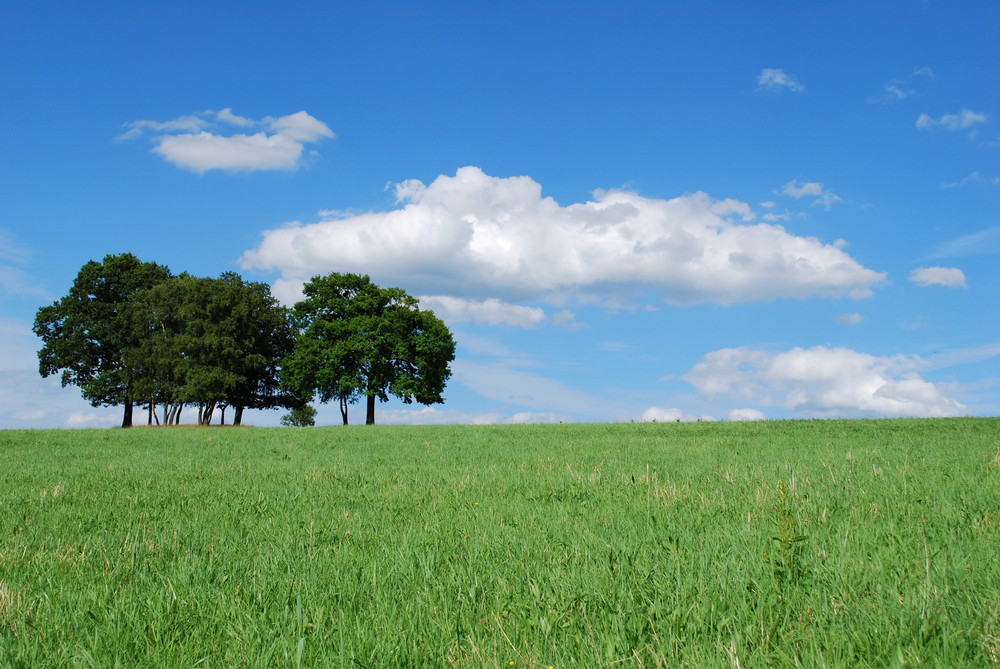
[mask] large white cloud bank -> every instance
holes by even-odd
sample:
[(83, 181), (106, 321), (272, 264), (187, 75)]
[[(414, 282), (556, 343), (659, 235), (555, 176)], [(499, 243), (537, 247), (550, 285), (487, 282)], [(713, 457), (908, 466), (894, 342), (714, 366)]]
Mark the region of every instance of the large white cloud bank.
[(473, 300), (562, 303), (571, 298), (617, 302), (648, 290), (657, 293), (668, 303), (679, 305), (702, 303), (730, 304), (781, 298), (868, 297), (886, 275), (863, 267), (838, 245), (791, 234), (781, 226), (755, 222), (750, 206), (734, 200), (716, 200), (701, 192), (666, 200), (647, 198), (625, 190), (598, 191), (592, 201), (564, 206), (543, 195), (541, 185), (529, 177), (494, 178), (476, 167), (463, 167), (453, 176), (440, 176), (429, 185), (413, 179), (395, 186), (399, 209), (326, 219), (312, 224), (295, 223), (266, 232), (260, 246), (243, 254), (243, 267), (281, 272), (275, 291), (289, 299), (305, 279), (332, 271), (359, 272), (418, 294)]
[(740, 347), (716, 350), (704, 356), (683, 378), (707, 396), (722, 396), (751, 402), (762, 406), (779, 407), (798, 414), (820, 417), (871, 416), (882, 417), (938, 417), (966, 415), (966, 407), (948, 394), (948, 388), (921, 378), (917, 371), (931, 365), (915, 356), (876, 356), (847, 349), (818, 346), (810, 349), (796, 348), (781, 353)]

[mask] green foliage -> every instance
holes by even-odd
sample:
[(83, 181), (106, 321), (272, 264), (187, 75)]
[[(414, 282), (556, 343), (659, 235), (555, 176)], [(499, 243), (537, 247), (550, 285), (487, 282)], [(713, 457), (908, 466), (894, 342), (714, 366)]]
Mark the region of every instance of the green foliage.
[(567, 667), (988, 667), (1000, 659), (1000, 533), (998, 419), (589, 425), (202, 430), (22, 431), (0, 434), (0, 666), (314, 667), (341, 666)]
[(317, 394), (321, 402), (339, 400), (345, 425), (347, 421), (347, 405), (365, 396), (368, 402), (366, 423), (374, 423), (375, 400), (386, 401), (391, 394), (406, 403), (416, 402), (427, 405), (443, 401), (442, 394), (450, 374), (450, 362), (454, 360), (455, 344), (450, 331), (432, 312), (420, 310), (416, 299), (399, 288), (381, 288), (371, 282), (368, 276), (334, 273), (315, 277), (303, 287), (304, 299), (295, 305), (294, 314), (300, 331), (295, 351), (282, 362), (282, 382), (297, 395), (305, 397)]
[(288, 427), (310, 427), (315, 425), (315, 420), (317, 412), (315, 408), (308, 404), (303, 406), (294, 408), (287, 414), (280, 419), (280, 425)]
[(142, 262), (132, 254), (107, 255), (102, 262), (90, 261), (81, 268), (68, 294), (51, 305), (38, 310), (34, 324), (34, 332), (42, 339), (43, 345), (38, 354), (40, 374), (46, 377), (61, 371), (62, 386), (73, 385), (80, 387), (83, 397), (96, 406), (125, 405), (123, 426), (131, 425), (131, 402), (129, 396), (128, 379), (123, 367), (123, 350), (136, 343), (128, 326), (121, 315), (124, 306), (138, 293), (167, 279), (171, 273), (166, 267), (153, 263)]
[(165, 405), (165, 415), (169, 415), (170, 408), (190, 404), (199, 405), (199, 422), (208, 423), (217, 405), (235, 406), (238, 420), (244, 407), (264, 408), (295, 405), (297, 400), (279, 392), (277, 376), (279, 359), (290, 351), (294, 343), (294, 335), (288, 312), (278, 304), (265, 284), (244, 282), (237, 274), (228, 273), (218, 279), (200, 278), (184, 274), (163, 282), (136, 295), (124, 310), (135, 342), (124, 354), (133, 400)]

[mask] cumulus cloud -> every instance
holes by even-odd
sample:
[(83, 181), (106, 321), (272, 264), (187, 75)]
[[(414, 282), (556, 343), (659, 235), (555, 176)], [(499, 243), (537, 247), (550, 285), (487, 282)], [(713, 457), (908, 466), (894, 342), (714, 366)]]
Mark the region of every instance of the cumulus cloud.
[(560, 305), (571, 298), (620, 303), (648, 290), (659, 294), (666, 302), (678, 305), (705, 303), (731, 304), (782, 298), (867, 297), (886, 275), (862, 266), (837, 246), (790, 234), (782, 226), (751, 222), (754, 214), (747, 204), (733, 200), (715, 200), (701, 192), (666, 200), (647, 198), (625, 190), (599, 191), (593, 201), (563, 206), (541, 193), (541, 185), (528, 177), (492, 178), (477, 167), (463, 167), (453, 176), (440, 176), (429, 185), (410, 179), (395, 188), (400, 206), (393, 210), (326, 219), (314, 224), (293, 224), (266, 232), (259, 247), (243, 254), (243, 268), (280, 271), (275, 293), (291, 293), (309, 277), (336, 270), (371, 274), (378, 282), (399, 285), (416, 294), (451, 297), (474, 301), (541, 302)]
[(955, 131), (964, 130), (978, 124), (985, 123), (989, 118), (987, 114), (980, 112), (976, 112), (966, 109), (962, 109), (959, 113), (953, 114), (945, 114), (936, 119), (931, 117), (925, 113), (920, 114), (915, 124), (918, 129), (927, 130), (942, 129), (948, 131)]
[[(280, 170), (296, 170), (303, 164), (305, 145), (335, 136), (327, 125), (303, 111), (280, 117), (265, 117), (259, 121), (239, 116), (227, 108), (220, 111), (207, 111), (164, 122), (141, 120), (126, 124), (128, 130), (117, 138), (121, 140), (133, 140), (148, 133), (152, 135), (155, 152), (177, 167), (200, 173), (215, 169), (231, 171)], [(228, 127), (259, 130), (252, 134), (241, 133), (225, 134)]]
[(761, 70), (757, 77), (757, 84), (759, 89), (769, 89), (776, 90), (787, 89), (797, 93), (801, 93), (805, 90), (805, 86), (798, 82), (796, 78), (788, 74), (782, 69), (772, 69), (766, 68)]
[(782, 187), (781, 193), (787, 196), (798, 199), (806, 197), (813, 198), (813, 206), (822, 206), (828, 211), (834, 203), (841, 202), (841, 198), (830, 190), (825, 188), (823, 184), (818, 182), (810, 182), (800, 183), (793, 179)]
[(921, 267), (912, 271), (909, 276), (910, 281), (920, 286), (925, 286), (938, 285), (946, 287), (959, 288), (963, 288), (967, 287), (966, 278), (963, 272), (959, 268), (936, 267)]
[(778, 353), (747, 348), (720, 349), (707, 354), (683, 377), (700, 392), (710, 396), (724, 396), (747, 401), (762, 406), (773, 406), (809, 416), (846, 416), (923, 417), (964, 415), (966, 407), (947, 393), (945, 387), (925, 380), (916, 372), (930, 366), (916, 356), (876, 356), (857, 352), (850, 349), (819, 347), (807, 349), (798, 348)]

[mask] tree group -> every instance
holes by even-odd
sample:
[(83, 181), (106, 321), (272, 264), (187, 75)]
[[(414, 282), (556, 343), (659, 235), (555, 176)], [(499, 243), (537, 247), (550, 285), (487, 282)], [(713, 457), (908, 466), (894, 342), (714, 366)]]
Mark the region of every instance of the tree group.
[(264, 283), (247, 282), (231, 271), (215, 279), (173, 274), (166, 267), (124, 254), (85, 264), (66, 296), (38, 311), (33, 328), (44, 344), (39, 352), (39, 372), (45, 377), (61, 371), (62, 385), (75, 385), (93, 406), (124, 406), (122, 427), (133, 425), (133, 406), (145, 407), (148, 424), (177, 424), (184, 406), (196, 406), (198, 424), (208, 424), (218, 410), (234, 409), (233, 424), (240, 424), (245, 409), (287, 408), (300, 411), (317, 396), (322, 403), (337, 399), (345, 425), (348, 405), (366, 397), (368, 425), (375, 423), (375, 402), (394, 395), (405, 402), (440, 403), (455, 347), (450, 331), (432, 312), (419, 310), (417, 300), (398, 288), (379, 288), (366, 276), (338, 273), (315, 277), (304, 288), (305, 299), (290, 310), (280, 305)]

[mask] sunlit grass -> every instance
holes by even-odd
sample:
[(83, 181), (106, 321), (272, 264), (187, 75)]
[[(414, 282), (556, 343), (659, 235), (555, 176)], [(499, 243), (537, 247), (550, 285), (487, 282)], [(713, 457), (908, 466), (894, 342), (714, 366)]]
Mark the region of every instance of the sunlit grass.
[(993, 419), (455, 427), (390, 427), (0, 432), (0, 666), (326, 667), (447, 666), (593, 667), (612, 666), (988, 666), (1000, 659), (1000, 423)]

